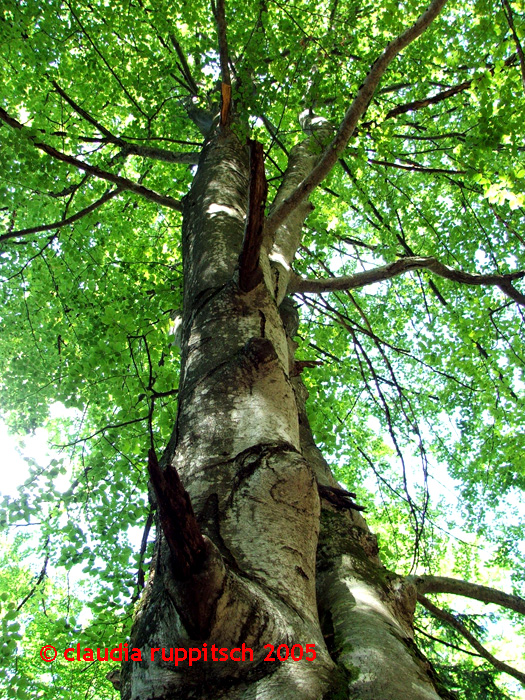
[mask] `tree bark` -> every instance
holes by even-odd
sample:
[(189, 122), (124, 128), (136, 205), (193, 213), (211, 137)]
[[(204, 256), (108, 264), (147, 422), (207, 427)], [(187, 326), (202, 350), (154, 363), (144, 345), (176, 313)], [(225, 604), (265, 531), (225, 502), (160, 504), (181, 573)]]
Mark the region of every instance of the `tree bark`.
[[(129, 646), (141, 649), (142, 660), (123, 664), (121, 693), (124, 700), (167, 700), (171, 698), (283, 699), (358, 698), (389, 700), (429, 700), (439, 698), (429, 665), (414, 649), (412, 627), (416, 588), (380, 566), (376, 541), (360, 514), (319, 499), (318, 484), (338, 487), (314, 442), (305, 411), (306, 392), (294, 360), (297, 313), (288, 298), (283, 299), (282, 279), (271, 266), (272, 246), (266, 242), (260, 250), (261, 282), (246, 292), (238, 285), (238, 263), (244, 237), (250, 174), (248, 148), (228, 129), (223, 129), (205, 145), (193, 185), (183, 204), (184, 309), (182, 323), (182, 362), (177, 423), (160, 465), (166, 476), (156, 478), (157, 499), (163, 500), (162, 483), (179, 483), (169, 472), (176, 470), (189, 497), (205, 543), (203, 559), (181, 571), (176, 565), (177, 547), (166, 540), (175, 536), (168, 509), (159, 507), (156, 546), (148, 582), (138, 607)], [(253, 659), (183, 663), (162, 660), (160, 650), (151, 661), (151, 649), (202, 648), (202, 644), (230, 649), (245, 646), (253, 650)], [(268, 645), (315, 645), (315, 660), (265, 660)], [(275, 243), (289, 263), (297, 245), (297, 230), (302, 224), (303, 212), (278, 230)], [(301, 148), (289, 171), (301, 167)], [(311, 168), (313, 153), (303, 146)], [(201, 542), (193, 524), (187, 528)]]

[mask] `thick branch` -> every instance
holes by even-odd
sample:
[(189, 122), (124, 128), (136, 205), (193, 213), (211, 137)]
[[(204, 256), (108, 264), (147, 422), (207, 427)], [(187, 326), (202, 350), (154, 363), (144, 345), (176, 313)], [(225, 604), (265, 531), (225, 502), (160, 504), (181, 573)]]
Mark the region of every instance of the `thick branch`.
[(67, 226), (79, 220), (92, 212), (119, 194), (122, 191), (118, 188), (107, 192), (101, 197), (90, 205), (67, 218), (53, 223), (41, 225), (29, 228), (9, 232), (0, 236), (0, 242), (17, 237), (20, 237), (45, 231), (54, 230)]
[(273, 214), (268, 218), (267, 223), (268, 234), (272, 234), (292, 211), (321, 183), (330, 172), (344, 151), (354, 131), (359, 120), (365, 112), (383, 75), (391, 62), (399, 53), (403, 49), (420, 36), (437, 16), (445, 4), (447, 0), (433, 0), (429, 8), (416, 21), (413, 25), (389, 44), (383, 53), (372, 66), (363, 84), (359, 89), (355, 98), (347, 111), (336, 135), (331, 143), (325, 151), (319, 162), (310, 173), (289, 197), (285, 199)]
[(173, 563), (174, 572), (178, 580), (182, 581), (188, 579), (199, 572), (207, 554), (206, 544), (197, 522), (189, 496), (182, 484), (175, 468), (168, 466), (165, 470), (161, 470), (154, 450), (150, 449), (148, 453), (148, 469), (151, 482), (156, 496), (162, 529), (171, 552)]
[[(128, 179), (101, 169), (97, 166), (90, 165), (74, 157), (63, 153), (51, 146), (38, 140), (36, 136), (31, 135), (26, 138), (32, 142), (35, 147), (56, 159), (60, 161), (68, 164), (103, 180), (111, 182), (122, 190), (130, 191), (156, 203), (161, 205), (178, 211), (182, 211), (182, 204), (178, 201), (166, 195), (162, 195), (154, 191)], [(0, 119), (13, 128), (27, 132), (27, 128), (21, 124), (0, 107)]]
[(418, 593), (418, 602), (426, 608), (435, 617), (448, 623), (462, 635), (480, 655), (488, 661), (498, 670), (514, 677), (521, 683), (525, 685), (525, 674), (517, 670), (493, 656), (486, 648), (482, 646), (476, 638), (468, 631), (466, 627), (451, 614), (433, 605), (427, 598)]
[(519, 596), (508, 594), (493, 588), (457, 579), (446, 577), (427, 575), (410, 577), (410, 580), (416, 585), (418, 592), (422, 594), (429, 593), (446, 593), (458, 595), (478, 600), (485, 603), (493, 603), (525, 615), (525, 600)]
[(222, 97), (221, 112), (221, 125), (223, 126), (228, 123), (231, 100), (231, 79), (229, 65), (229, 55), (227, 39), (227, 27), (225, 15), (225, 4), (224, 0), (217, 0), (217, 4), (212, 0), (212, 7), (216, 22), (219, 46), (219, 52), (222, 78), (221, 93)]
[(474, 286), (497, 286), (508, 296), (514, 299), (519, 304), (525, 307), (525, 295), (514, 288), (510, 282), (525, 277), (525, 271), (507, 274), (481, 275), (450, 269), (432, 257), (424, 257), (413, 256), (402, 258), (392, 263), (349, 276), (315, 280), (305, 279), (295, 275), (290, 282), (288, 293), (316, 293), (320, 294), (330, 292), (348, 290), (365, 286), (389, 279), (412, 270), (421, 269), (427, 269), (437, 275), (446, 279), (463, 284)]
[(384, 120), (386, 120), (411, 111), (415, 111), (424, 108), (433, 104), (437, 104), (470, 88), (472, 84), (473, 80), (468, 80), (459, 84), (440, 92), (433, 96), (425, 98), (401, 105), (393, 108), (385, 115)]
[(262, 279), (262, 273), (259, 263), (260, 252), (263, 239), (264, 213), (268, 189), (265, 173), (263, 147), (261, 143), (250, 140), (250, 172), (249, 205), (242, 249), (239, 260), (239, 287), (244, 292), (250, 291), (256, 287)]

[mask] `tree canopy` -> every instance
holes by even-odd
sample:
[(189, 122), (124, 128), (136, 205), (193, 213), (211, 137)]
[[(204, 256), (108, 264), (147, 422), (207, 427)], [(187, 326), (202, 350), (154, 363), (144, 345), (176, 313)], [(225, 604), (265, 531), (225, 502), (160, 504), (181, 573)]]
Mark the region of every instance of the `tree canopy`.
[[(180, 353), (173, 335), (182, 301), (181, 202), (189, 191), (207, 133), (232, 107), (238, 138), (262, 143), (268, 189), (267, 224), (274, 227), (297, 203), (300, 187), (282, 204), (272, 204), (293, 150), (309, 134), (322, 134), (307, 147), (327, 164), (308, 191), (311, 203), (288, 289), (300, 311), (298, 364), (310, 396), (307, 406), (315, 437), (341, 483), (355, 493), (380, 541), (383, 563), (402, 574), (455, 576), (524, 596), (523, 491), (525, 484), (524, 284), (525, 270), (525, 73), (522, 3), (463, 0), (447, 4), (416, 40), (396, 45), (426, 8), (415, 1), (311, 0), (211, 3), (132, 0), (117, 5), (101, 0), (4, 0), (0, 15), (0, 411), (12, 430), (24, 434), (46, 425), (57, 452), (50, 464), (35, 462), (18, 498), (4, 500), (3, 525), (17, 536), (6, 541), (3, 568), (9, 572), (0, 589), (6, 697), (70, 697), (69, 682), (85, 688), (86, 697), (110, 697), (111, 687), (98, 666), (93, 684), (82, 686), (91, 671), (72, 679), (70, 666), (40, 664), (34, 639), (80, 638), (118, 644), (127, 633), (151, 555), (152, 510), (148, 499), (147, 450), (153, 444), (161, 452), (176, 420)], [(432, 600), (459, 624), (455, 625), (422, 606), (417, 625), (420, 641), (458, 697), (524, 697), (519, 687), (470, 645), (465, 630), (510, 664), (524, 630), (519, 612), (495, 608), (487, 615), (441, 598)], [(72, 590), (83, 588), (84, 613)]]

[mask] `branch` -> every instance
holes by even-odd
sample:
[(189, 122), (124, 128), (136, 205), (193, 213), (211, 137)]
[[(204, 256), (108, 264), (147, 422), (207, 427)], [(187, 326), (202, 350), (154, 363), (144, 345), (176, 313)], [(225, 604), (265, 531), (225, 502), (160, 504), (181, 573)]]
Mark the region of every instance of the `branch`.
[(522, 82), (525, 89), (525, 56), (517, 33), (515, 28), (512, 9), (508, 0), (501, 0), (508, 25), (511, 31), (516, 48), (519, 60), (522, 77)]
[(448, 593), (467, 597), (478, 600), (485, 603), (493, 603), (525, 615), (525, 600), (519, 596), (508, 594), (493, 588), (457, 579), (446, 577), (427, 575), (409, 577), (410, 581), (415, 584), (419, 593)]
[(178, 580), (186, 580), (199, 571), (207, 554), (206, 545), (195, 516), (189, 496), (182, 484), (175, 468), (170, 466), (161, 471), (154, 449), (150, 449), (148, 453), (148, 470), (151, 482), (157, 501), (162, 529), (169, 547), (173, 560), (174, 572)]
[(212, 9), (216, 21), (219, 46), (219, 52), (222, 78), (221, 91), (222, 98), (221, 111), (221, 126), (227, 125), (229, 118), (229, 113), (231, 101), (231, 79), (229, 67), (229, 57), (226, 28), (227, 29), (225, 14), (225, 4), (224, 0), (217, 0), (217, 4), (212, 0)]
[(456, 619), (452, 614), (441, 609), (432, 604), (429, 600), (419, 593), (417, 597), (419, 603), (425, 607), (435, 617), (448, 623), (462, 635), (480, 655), (488, 661), (498, 670), (514, 677), (525, 686), (525, 674), (517, 670), (493, 656), (467, 629), (463, 624)]
[(148, 541), (149, 534), (154, 520), (154, 511), (152, 507), (148, 514), (143, 533), (139, 556), (139, 561), (137, 577), (137, 584), (136, 582), (137, 589), (136, 593), (133, 597), (132, 602), (136, 602), (140, 596), (140, 594), (144, 587), (145, 583), (145, 575), (143, 567)]
[(121, 80), (106, 59), (84, 27), (78, 15), (74, 11), (70, 2), (65, 2), (75, 20), (98, 56), (99, 56), (124, 93), (135, 107), (139, 113), (143, 115), (148, 121), (148, 115), (143, 111), (138, 103), (124, 85)]
[(352, 500), (357, 497), (355, 493), (348, 492), (344, 489), (321, 484), (318, 483), (318, 490), (320, 497), (324, 499), (332, 505), (340, 509), (352, 509), (358, 511), (366, 511), (364, 507), (357, 504)]
[(189, 88), (193, 95), (197, 96), (199, 92), (199, 89), (192, 75), (186, 56), (183, 51), (179, 43), (174, 35), (170, 34), (170, 40), (178, 56), (181, 63), (181, 67), (180, 68), (181, 72), (188, 83)]
[(419, 165), (416, 163), (412, 163), (412, 165), (408, 165), (381, 160), (369, 159), (368, 162), (373, 164), (400, 169), (412, 172), (417, 172), (429, 174), (438, 174), (459, 175), (466, 174), (467, 171), (461, 170), (454, 170), (443, 168), (427, 167)]
[(307, 279), (294, 275), (291, 280), (288, 293), (316, 293), (320, 294), (330, 292), (348, 290), (365, 286), (389, 279), (412, 270), (421, 269), (427, 269), (438, 276), (456, 282), (473, 286), (497, 286), (508, 296), (521, 306), (525, 306), (525, 295), (520, 292), (512, 286), (511, 281), (525, 278), (525, 271), (516, 272), (508, 274), (481, 275), (450, 269), (432, 257), (411, 256), (402, 258), (392, 263), (348, 276), (314, 280)]
[(457, 85), (447, 89), (431, 97), (428, 97), (398, 106), (392, 109), (385, 115), (384, 120), (390, 119), (402, 114), (412, 111), (416, 111), (420, 109), (424, 108), (433, 104), (437, 104), (445, 100), (470, 88), (474, 80), (467, 80)]
[(74, 446), (82, 442), (85, 442), (97, 436), (102, 433), (106, 432), (107, 430), (119, 428), (144, 421), (148, 420), (148, 416), (145, 416), (123, 422), (115, 424), (109, 424), (89, 435), (85, 437), (79, 438), (69, 443), (63, 444), (51, 444), (51, 446), (57, 448), (62, 449)]
[[(405, 113), (425, 108), (430, 105), (437, 104), (468, 89), (472, 86), (474, 79), (470, 79), (445, 90), (432, 96), (394, 107), (385, 116), (382, 121), (385, 121)], [(513, 64), (516, 58), (516, 54), (514, 54), (506, 59), (504, 65), (508, 67)], [(488, 69), (492, 75), (494, 72), (494, 66)], [(368, 122), (362, 126), (369, 127), (372, 123)]]
[(0, 236), (0, 242), (13, 238), (24, 236), (45, 231), (58, 229), (69, 225), (79, 220), (92, 212), (119, 194), (122, 191), (118, 188), (107, 192), (100, 198), (87, 207), (67, 218), (57, 222), (9, 232)]
[(446, 641), (440, 638), (430, 634), (424, 630), (414, 625), (414, 630), (428, 638), (445, 646), (453, 649), (462, 653), (475, 657), (480, 658), (480, 655), (476, 653)]
[(264, 215), (268, 187), (265, 175), (263, 145), (256, 141), (250, 139), (250, 178), (248, 211), (242, 248), (239, 260), (239, 287), (244, 292), (248, 292), (255, 288), (262, 279), (262, 273), (259, 263), (260, 252), (263, 239)]
[[(154, 191), (128, 179), (103, 170), (97, 166), (90, 165), (74, 157), (63, 153), (51, 146), (38, 140), (36, 136), (32, 135), (27, 135), (28, 140), (32, 142), (35, 147), (58, 160), (73, 166), (96, 177), (113, 183), (120, 189), (132, 192), (161, 205), (175, 210), (181, 212), (182, 210), (182, 204), (178, 201), (166, 195), (162, 195)], [(27, 133), (29, 130), (8, 114), (4, 109), (0, 108), (0, 119), (13, 128), (20, 130)]]
[(379, 58), (375, 61), (352, 103), (347, 111), (336, 135), (331, 143), (325, 151), (320, 160), (307, 177), (303, 180), (292, 194), (284, 200), (274, 213), (267, 220), (267, 227), (268, 235), (273, 234), (286, 218), (327, 176), (340, 158), (353, 134), (359, 120), (365, 112), (383, 75), (391, 62), (399, 53), (403, 49), (420, 36), (438, 15), (447, 0), (433, 0), (430, 6), (416, 21), (413, 25), (390, 43)]
[(191, 165), (198, 163), (199, 154), (194, 152), (175, 152), (160, 148), (146, 146), (142, 146), (130, 143), (124, 139), (113, 134), (79, 105), (58, 85), (56, 81), (52, 81), (52, 85), (63, 98), (73, 109), (76, 113), (93, 126), (106, 137), (107, 142), (118, 145), (124, 149), (126, 155), (137, 155), (141, 157), (149, 157), (160, 161)]
[[(46, 554), (44, 562), (42, 568), (36, 581), (30, 592), (28, 593), (17, 607), (16, 610), (19, 611), (25, 604), (34, 594), (37, 588), (43, 581), (46, 575), (47, 571), (47, 567), (49, 560), (49, 554)], [(45, 546), (47, 548), (49, 541), (49, 536)]]

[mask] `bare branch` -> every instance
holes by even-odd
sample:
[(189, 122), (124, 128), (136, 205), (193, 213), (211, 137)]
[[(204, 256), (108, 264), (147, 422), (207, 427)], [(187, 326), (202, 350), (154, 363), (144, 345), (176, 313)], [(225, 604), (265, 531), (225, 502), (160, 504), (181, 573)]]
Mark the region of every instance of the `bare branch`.
[(456, 282), (472, 286), (498, 286), (505, 294), (513, 299), (521, 306), (525, 306), (525, 296), (511, 285), (512, 281), (525, 278), (525, 270), (508, 274), (481, 275), (450, 269), (433, 257), (423, 257), (413, 256), (402, 258), (392, 263), (349, 276), (315, 280), (305, 279), (294, 274), (290, 282), (288, 293), (316, 293), (320, 294), (330, 292), (348, 290), (365, 286), (389, 279), (412, 270), (425, 269), (443, 278)]
[(485, 603), (493, 603), (506, 608), (511, 609), (525, 616), (525, 600), (519, 596), (508, 594), (493, 588), (457, 579), (447, 577), (428, 575), (419, 576), (409, 577), (411, 582), (415, 584), (419, 593), (448, 593), (467, 597), (478, 600)]
[(249, 204), (242, 249), (239, 260), (239, 286), (242, 291), (247, 292), (255, 288), (262, 279), (262, 273), (259, 263), (260, 252), (263, 239), (264, 215), (268, 187), (265, 175), (263, 145), (256, 141), (250, 140), (250, 171)]
[(69, 225), (79, 220), (92, 212), (119, 194), (122, 191), (118, 188), (107, 192), (101, 197), (90, 205), (71, 216), (65, 219), (52, 223), (9, 232), (0, 236), (0, 242), (17, 237), (24, 236), (44, 231), (55, 230)]
[(353, 134), (359, 120), (365, 112), (383, 75), (391, 62), (399, 53), (403, 49), (420, 36), (438, 15), (445, 4), (447, 0), (433, 0), (429, 7), (416, 21), (413, 25), (390, 43), (379, 58), (375, 61), (352, 103), (347, 111), (336, 135), (320, 159), (318, 163), (290, 196), (286, 198), (276, 210), (267, 218), (267, 235), (271, 235), (283, 222), (286, 218), (326, 177), (340, 158)]
[(221, 113), (221, 125), (224, 126), (228, 123), (231, 100), (231, 78), (229, 66), (229, 56), (227, 38), (227, 27), (225, 15), (225, 4), (224, 0), (217, 0), (217, 4), (212, 0), (212, 9), (216, 20), (217, 28), (222, 79), (221, 92), (222, 96)]
[(498, 670), (514, 677), (521, 683), (525, 685), (525, 674), (515, 669), (509, 665), (499, 660), (495, 657), (484, 647), (480, 643), (459, 620), (450, 613), (443, 610), (437, 607), (421, 594), (418, 594), (418, 602), (426, 608), (435, 617), (448, 623), (462, 635), (480, 655), (488, 661)]
[[(60, 161), (68, 164), (101, 179), (111, 182), (122, 190), (130, 191), (156, 203), (180, 212), (182, 211), (182, 204), (178, 201), (166, 195), (162, 195), (154, 191), (128, 179), (103, 170), (97, 166), (90, 165), (74, 157), (63, 153), (51, 146), (38, 140), (34, 135), (28, 135), (28, 140), (32, 142), (35, 147), (56, 159)], [(13, 128), (24, 131), (27, 133), (29, 130), (8, 114), (4, 109), (0, 108), (0, 119)]]

